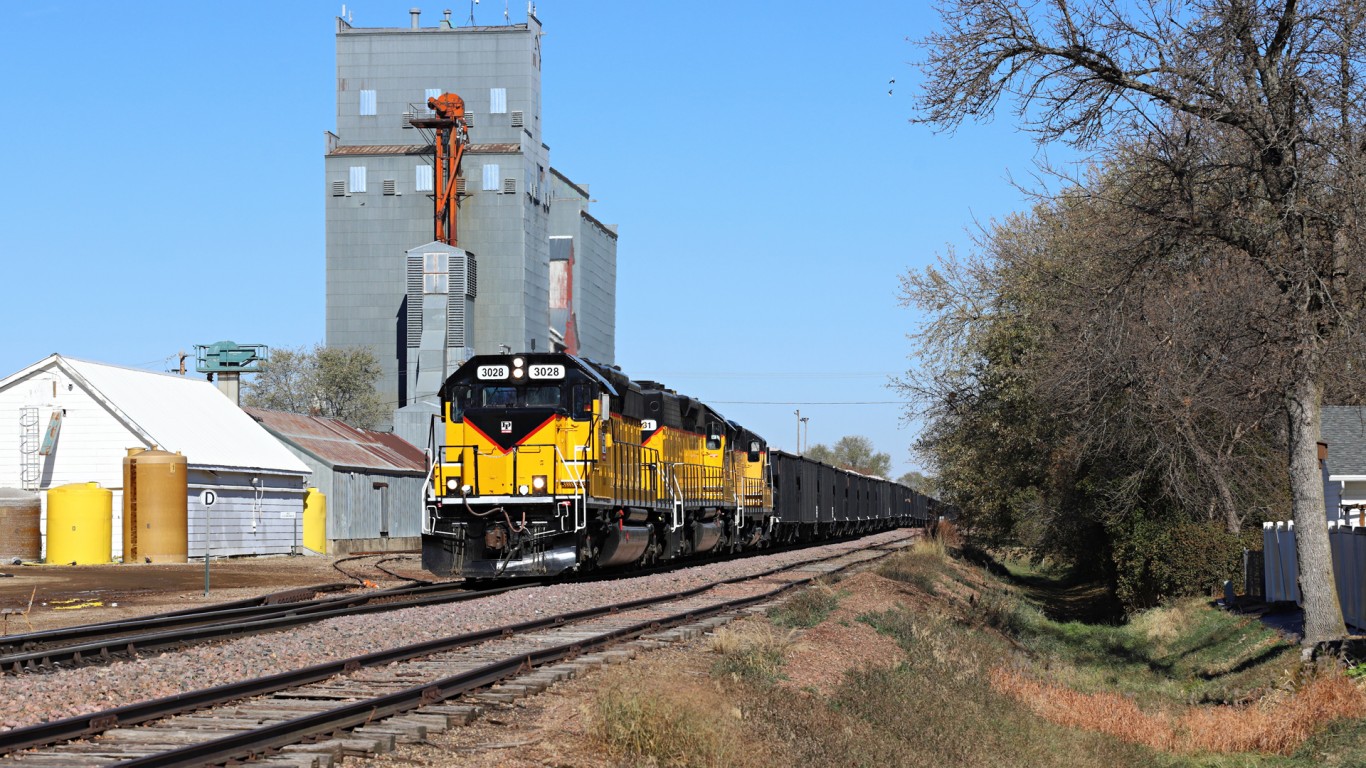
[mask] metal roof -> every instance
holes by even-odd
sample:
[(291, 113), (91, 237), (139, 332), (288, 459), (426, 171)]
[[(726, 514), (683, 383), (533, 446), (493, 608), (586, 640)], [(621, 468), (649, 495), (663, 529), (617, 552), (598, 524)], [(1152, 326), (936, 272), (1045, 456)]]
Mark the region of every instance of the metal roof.
[(0, 381), (0, 390), (42, 370), (60, 369), (143, 441), (160, 449), (184, 454), (190, 466), (271, 470), (310, 475), (308, 467), (211, 384), (205, 380), (74, 359), (54, 354)]
[(353, 427), (338, 419), (247, 407), (244, 411), (278, 438), (295, 446), (333, 469), (366, 470), (393, 474), (426, 475), (426, 459), (423, 451), (394, 434), (370, 431)]

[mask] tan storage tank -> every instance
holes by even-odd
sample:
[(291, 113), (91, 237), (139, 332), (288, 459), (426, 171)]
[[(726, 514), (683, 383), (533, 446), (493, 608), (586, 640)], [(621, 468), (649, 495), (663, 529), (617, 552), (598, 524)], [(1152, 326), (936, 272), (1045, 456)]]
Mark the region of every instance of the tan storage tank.
[(102, 488), (96, 483), (68, 484), (48, 490), (47, 521), (47, 551), (46, 562), (56, 564), (106, 564), (111, 562), (112, 536), (112, 491)]
[(321, 554), (326, 554), (327, 549), (326, 528), (326, 496), (316, 488), (308, 488), (305, 496), (303, 530), (303, 544), (308, 549)]
[(123, 462), (123, 562), (187, 563), (188, 548), (187, 485), (187, 460), (183, 455), (154, 449), (150, 450), (135, 448), (129, 450)]
[(41, 501), (39, 495), (18, 489), (0, 488), (0, 562), (8, 563), (16, 558), (27, 561), (39, 561), (41, 557)]

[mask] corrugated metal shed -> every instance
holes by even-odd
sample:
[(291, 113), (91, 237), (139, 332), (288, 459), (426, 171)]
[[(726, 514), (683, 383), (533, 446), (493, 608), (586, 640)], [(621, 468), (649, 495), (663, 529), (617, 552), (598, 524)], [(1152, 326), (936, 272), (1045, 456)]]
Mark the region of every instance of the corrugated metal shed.
[(425, 475), (426, 459), (423, 451), (393, 434), (358, 429), (334, 418), (296, 414), (250, 407), (245, 407), (244, 411), (273, 434), (305, 450), (332, 469), (363, 470), (374, 470), (385, 473)]
[[(122, 460), (128, 447), (157, 448), (184, 453), (189, 464), (187, 478), (188, 551), (193, 558), (204, 555), (207, 538), (214, 556), (276, 554), (290, 552), (298, 542), (305, 484), (311, 468), (206, 381), (52, 355), (0, 381), (0, 418), (14, 424), (21, 410), (62, 414), (61, 431), (38, 464), (37, 488), (46, 489), (73, 482), (97, 482), (113, 491), (113, 556), (122, 552)], [(15, 485), (20, 476), (24, 449), (16, 430), (0, 432), (0, 485)], [(199, 501), (201, 490), (214, 489), (218, 496), (211, 521)]]
[(326, 534), (331, 552), (413, 549), (419, 546), (423, 487), (427, 477), (425, 452), (396, 435), (359, 429), (333, 418), (296, 414), (246, 407), (247, 414), (282, 442), (313, 470), (313, 483), (327, 498)]

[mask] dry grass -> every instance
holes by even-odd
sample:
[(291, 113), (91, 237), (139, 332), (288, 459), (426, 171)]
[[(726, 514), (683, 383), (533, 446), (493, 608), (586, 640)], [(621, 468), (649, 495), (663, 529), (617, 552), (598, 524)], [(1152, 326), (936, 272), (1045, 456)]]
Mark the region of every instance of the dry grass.
[(957, 551), (961, 550), (963, 545), (963, 536), (957, 527), (953, 522), (946, 520), (942, 520), (936, 525), (933, 538), (940, 543), (941, 547)]
[(1291, 694), (1266, 697), (1252, 706), (1218, 706), (1188, 707), (1174, 714), (1144, 712), (1131, 698), (1115, 693), (1080, 693), (1069, 688), (1042, 683), (1013, 670), (998, 668), (992, 674), (992, 687), (1026, 704), (1033, 712), (1057, 724), (1106, 734), (1162, 751), (1181, 754), (1252, 752), (1287, 754), (1334, 721), (1366, 716), (1366, 694), (1355, 684), (1340, 674), (1327, 674), (1314, 679)]
[(795, 631), (780, 628), (766, 622), (750, 621), (740, 621), (716, 630), (710, 639), (710, 649), (721, 656), (714, 667), (716, 672), (732, 679), (763, 683), (776, 682), (780, 677), (786, 653), (794, 643)]
[(727, 694), (707, 679), (667, 673), (646, 677), (631, 674), (628, 669), (607, 676), (592, 702), (593, 735), (626, 765), (654, 765), (675, 768), (723, 768), (733, 766), (764, 768), (771, 764), (767, 755), (752, 749), (751, 731), (755, 727)]

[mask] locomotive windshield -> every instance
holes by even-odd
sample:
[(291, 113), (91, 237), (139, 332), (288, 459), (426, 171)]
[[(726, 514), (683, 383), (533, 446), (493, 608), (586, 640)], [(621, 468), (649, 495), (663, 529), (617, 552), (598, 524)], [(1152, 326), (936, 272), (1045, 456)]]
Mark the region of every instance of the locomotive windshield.
[(559, 385), (538, 385), (518, 386), (496, 385), (496, 386), (480, 386), (477, 391), (477, 401), (481, 407), (516, 407), (539, 408), (558, 408), (561, 404), (561, 394)]

